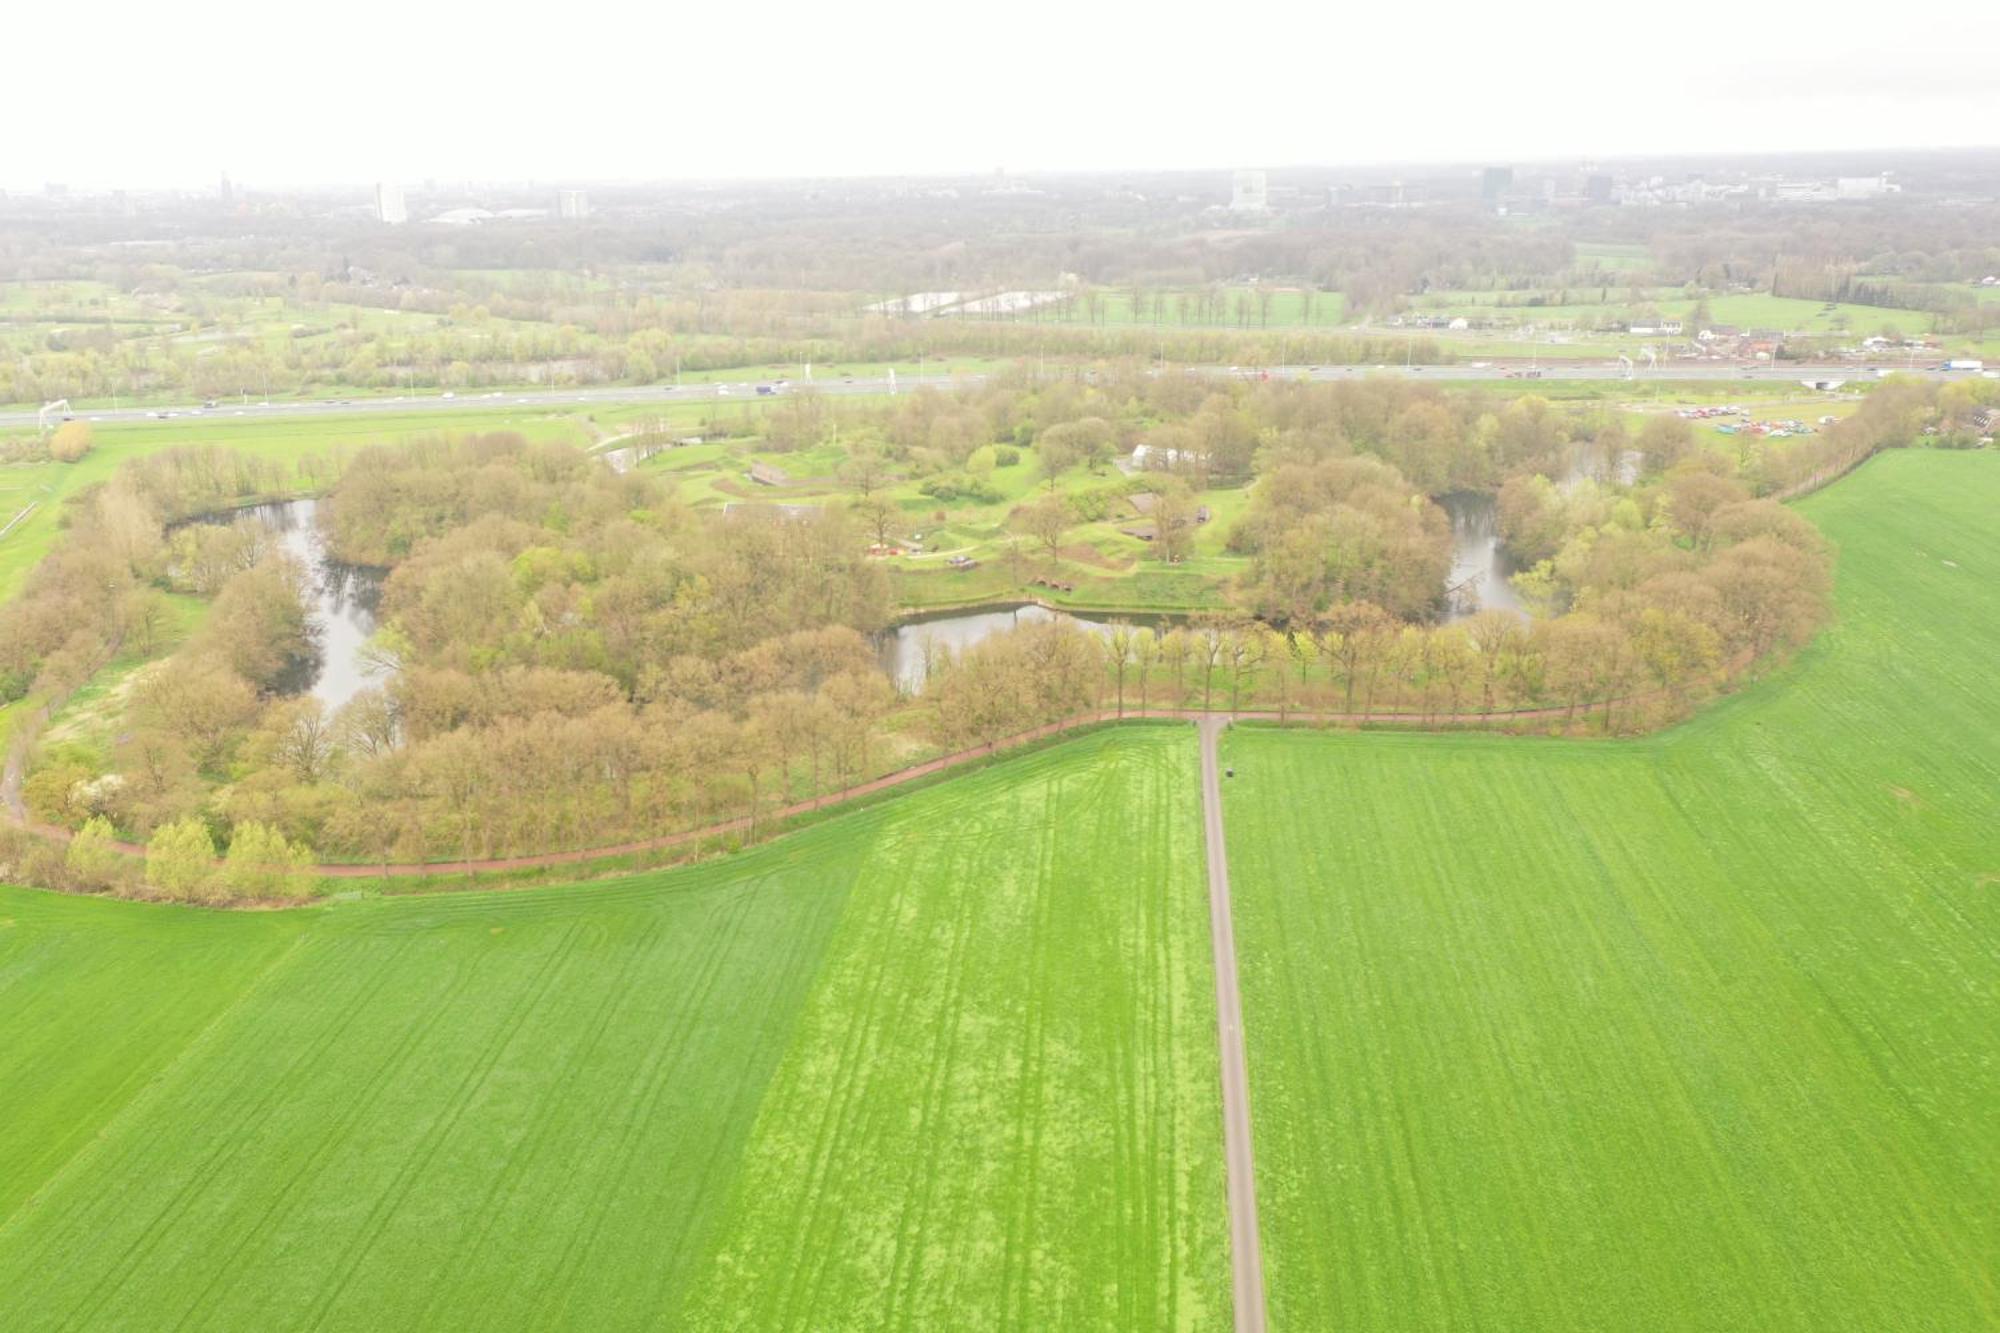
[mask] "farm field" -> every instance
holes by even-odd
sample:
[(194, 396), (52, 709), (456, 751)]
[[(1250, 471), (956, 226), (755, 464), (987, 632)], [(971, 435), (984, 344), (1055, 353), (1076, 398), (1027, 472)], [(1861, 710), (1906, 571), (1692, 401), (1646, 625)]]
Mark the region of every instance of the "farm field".
[[(1423, 312), (1500, 320), (1543, 327), (1638, 317), (1644, 303), (1668, 318), (1689, 320), (1700, 303), (1678, 288), (1645, 288), (1638, 291), (1643, 303), (1632, 302), (1629, 288), (1572, 287), (1558, 290), (1573, 298), (1565, 304), (1549, 301), (1552, 291), (1495, 290), (1436, 291), (1416, 299), (1413, 304)], [(1920, 334), (1929, 330), (1933, 318), (1927, 311), (1823, 302), (1758, 293), (1710, 295), (1706, 300), (1713, 323), (1794, 333), (1832, 334), (1847, 331), (1856, 339), (1890, 328), (1901, 334)], [(1624, 334), (1598, 335), (1598, 340), (1624, 341)]]
[(949, 818), (903, 819), (876, 841), (751, 1138), (738, 1197), (698, 1314), (748, 1327), (1195, 1327), (1226, 1320), (1228, 1307), (1213, 999), (1193, 736), (1179, 726), (1126, 732), (1088, 761), (1065, 748), (946, 787)]
[[(1635, 304), (1630, 290), (1618, 286), (1571, 286), (1551, 289), (1436, 290), (1412, 299), (1415, 313), (1491, 322), (1492, 327), (1467, 331), (1411, 330), (1408, 336), (1429, 338), (1461, 360), (1474, 357), (1607, 358), (1661, 344), (1661, 338), (1595, 330), (1598, 323), (1660, 317), (1691, 321), (1699, 303), (1679, 288), (1643, 288)], [(1872, 335), (1937, 338), (1937, 350), (1916, 353), (1910, 359), (1927, 364), (1944, 355), (1992, 357), (2000, 339), (1984, 334), (1935, 332), (1937, 319), (1929, 310), (1822, 302), (1760, 293), (1737, 293), (1707, 297), (1710, 323), (1809, 336), (1851, 346)], [(1907, 354), (1893, 349), (1876, 354), (1878, 359), (1893, 363)]]
[(1228, 1309), (1212, 999), (1192, 737), (1183, 729), (1144, 728), (1084, 737), (708, 865), (591, 886), (415, 900), (367, 899), (284, 913), (214, 913), (0, 889), (0, 1282), (0, 1327), (467, 1327), (1214, 1325)]
[(1226, 791), (1267, 1276), (1274, 1327), (1967, 1329), (2000, 1323), (2000, 1216), (2000, 896), (2000, 718), (1991, 701), (1990, 663), (2000, 648), (2000, 461), (1989, 454), (1891, 452), (1800, 507), (1840, 545), (1837, 621), (1794, 667), (1669, 734), (1625, 744), (1239, 730), (1225, 744), (1237, 775)]
[(1043, 320), (1060, 323), (1173, 328), (1257, 329), (1266, 328), (1339, 328), (1347, 323), (1345, 296), (1342, 292), (1315, 290), (1308, 295), (1301, 287), (1272, 288), (1268, 308), (1259, 308), (1256, 287), (1231, 286), (1219, 289), (1220, 309), (1211, 306), (1207, 315), (1202, 314), (1203, 289), (1193, 288), (1146, 289), (1140, 297), (1141, 308), (1135, 308), (1132, 290), (1105, 288), (1099, 294), (1099, 305), (1094, 312), (1084, 298), (1018, 317), (1017, 322)]

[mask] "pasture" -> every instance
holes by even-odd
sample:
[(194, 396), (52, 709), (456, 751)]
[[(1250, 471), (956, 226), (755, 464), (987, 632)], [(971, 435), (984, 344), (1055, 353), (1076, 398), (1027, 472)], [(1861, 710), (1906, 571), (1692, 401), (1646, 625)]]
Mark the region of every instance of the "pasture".
[(1142, 728), (1081, 738), (718, 862), (590, 886), (409, 900), (367, 899), (284, 913), (213, 913), (0, 889), (0, 1318), (0, 1327), (773, 1327), (1212, 1326), (1228, 1309), (1212, 997), (1192, 737), (1182, 729)]
[(2000, 1251), (2000, 895), (2000, 726), (1989, 669), (2000, 648), (2000, 460), (1985, 454), (1890, 453), (1801, 506), (1841, 547), (1837, 621), (1795, 666), (1671, 733), (1614, 744), (1457, 737), (1235, 732), (1224, 751), (1238, 773), (1226, 793), (1269, 1293), (1275, 1327), (1963, 1329), (2000, 1323), (1993, 1256)]

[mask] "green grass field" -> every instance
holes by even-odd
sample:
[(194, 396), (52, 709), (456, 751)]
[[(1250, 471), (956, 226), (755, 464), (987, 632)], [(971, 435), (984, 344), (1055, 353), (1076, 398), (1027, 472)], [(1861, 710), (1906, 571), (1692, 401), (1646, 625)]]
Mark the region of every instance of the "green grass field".
[(1602, 1329), (1973, 1329), (2000, 1325), (2000, 831), (2000, 718), (1990, 668), (2000, 650), (2000, 458), (1893, 452), (1801, 506), (1841, 547), (1837, 622), (1797, 665), (1674, 732), (1631, 744), (1239, 731), (1226, 744), (1237, 774), (1226, 795), (1267, 1270), (1274, 1327)]
[(285, 913), (215, 913), (0, 889), (0, 1328), (230, 1328), (1214, 1326), (1228, 1310), (1214, 1027), (1192, 737), (1163, 727), (1089, 736), (715, 863), (594, 886), (410, 900), (368, 899)]

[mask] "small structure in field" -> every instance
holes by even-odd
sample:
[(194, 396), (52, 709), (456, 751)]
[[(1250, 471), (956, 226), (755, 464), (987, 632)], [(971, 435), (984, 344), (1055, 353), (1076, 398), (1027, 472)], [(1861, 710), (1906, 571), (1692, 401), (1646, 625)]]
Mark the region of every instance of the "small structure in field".
[(789, 485), (790, 479), (787, 473), (773, 465), (762, 462), (752, 462), (747, 475), (752, 482), (766, 486), (779, 487)]

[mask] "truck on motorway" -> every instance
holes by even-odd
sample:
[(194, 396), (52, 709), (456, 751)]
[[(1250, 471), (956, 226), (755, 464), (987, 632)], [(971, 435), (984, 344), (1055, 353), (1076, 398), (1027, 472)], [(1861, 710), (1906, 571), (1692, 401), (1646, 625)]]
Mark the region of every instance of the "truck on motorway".
[(1981, 372), (1984, 368), (1983, 361), (1975, 359), (1952, 359), (1944, 362), (1940, 369), (1947, 371), (1960, 371)]

